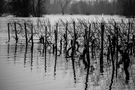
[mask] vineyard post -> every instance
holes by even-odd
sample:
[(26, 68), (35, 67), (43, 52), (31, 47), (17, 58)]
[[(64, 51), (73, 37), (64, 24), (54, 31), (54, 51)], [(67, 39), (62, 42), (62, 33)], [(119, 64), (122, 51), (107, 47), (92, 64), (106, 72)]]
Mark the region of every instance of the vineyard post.
[(88, 49), (88, 60), (89, 58), (88, 64), (90, 64), (90, 56), (89, 52), (90, 54), (89, 47), (90, 38), (91, 28), (91, 24), (89, 24), (89, 28), (88, 35), (88, 45), (87, 43)]
[(25, 30), (25, 34), (26, 44), (28, 44), (27, 32), (27, 25), (25, 21), (24, 26)]
[(56, 28), (54, 32), (55, 38), (55, 43), (54, 47), (55, 51), (55, 58), (54, 71), (54, 77), (56, 75), (56, 71), (57, 59), (57, 40), (58, 28), (58, 23), (56, 23)]
[(73, 23), (73, 32), (74, 34), (72, 42), (72, 48), (71, 57), (74, 58), (75, 48), (75, 44), (76, 34), (75, 21)]
[(10, 42), (10, 23), (8, 23), (8, 42)]
[(55, 50), (55, 45), (53, 43), (52, 47), (53, 49), (52, 53), (54, 54)]
[(44, 45), (45, 53), (45, 59), (46, 57), (46, 53), (47, 45), (46, 47), (47, 41), (47, 26), (45, 26), (45, 39), (44, 43), (45, 41)]
[[(113, 82), (115, 71), (115, 61), (114, 60), (115, 50), (114, 46), (115, 48), (114, 41), (115, 43), (115, 39), (111, 40), (111, 37), (109, 42), (111, 43), (110, 49), (111, 53), (112, 68), (112, 73), (111, 78), (111, 82), (109, 86), (109, 90), (113, 89), (112, 88)], [(117, 33), (116, 31), (115, 35)], [(112, 40), (112, 44), (111, 42)], [(114, 37), (113, 36), (113, 38), (114, 38)], [(116, 57), (117, 59), (117, 56)], [(116, 71), (117, 73), (117, 70)]]
[(115, 26), (114, 30), (115, 28), (116, 38), (116, 77), (117, 79), (117, 75), (118, 63), (118, 27), (116, 26), (116, 22), (114, 28)]
[(33, 24), (31, 24), (31, 36), (32, 46), (33, 44)]
[(101, 26), (101, 47), (100, 60), (100, 72), (103, 73), (103, 56), (104, 44), (103, 46), (104, 42), (104, 31), (105, 27), (104, 29), (104, 23), (102, 21)]
[[(94, 48), (95, 44), (95, 40), (96, 39), (92, 38), (91, 45), (91, 58), (94, 58), (96, 56), (95, 51), (95, 46)], [(94, 24), (96, 23), (93, 23), (95, 22), (91, 23), (90, 27), (89, 25), (89, 30), (91, 30), (92, 25), (96, 26)], [(90, 31), (89, 32), (90, 34)]]
[(65, 56), (66, 58), (67, 56), (67, 37), (68, 25), (68, 21), (66, 24), (66, 28), (64, 36), (65, 44), (65, 48), (64, 46), (65, 52), (64, 50)]
[(87, 52), (86, 51), (88, 65), (88, 69), (90, 66), (90, 61), (89, 48), (89, 41), (90, 37), (89, 39), (90, 35), (90, 32), (91, 26), (90, 24), (88, 29), (87, 26), (85, 30), (87, 31), (85, 31), (86, 35), (85, 33), (86, 37), (86, 50)]
[(130, 24), (130, 19), (129, 17), (128, 24), (129, 28), (128, 29), (128, 34), (127, 39), (128, 37), (127, 41), (129, 44), (129, 41), (130, 37), (129, 39), (130, 34), (131, 22)]
[(45, 55), (45, 72), (46, 70), (46, 60), (47, 48), (47, 26), (45, 26), (45, 42), (44, 40), (45, 44), (44, 42)]
[(72, 42), (72, 50), (71, 54), (72, 64), (74, 75), (74, 80), (76, 84), (76, 79), (75, 66), (74, 59), (75, 47), (76, 34), (76, 27), (75, 29), (76, 24), (74, 20), (73, 22), (73, 30), (74, 34)]
[(18, 38), (17, 31), (16, 22), (14, 22), (14, 26), (15, 32), (15, 36), (16, 44), (18, 42)]
[(57, 57), (57, 41), (58, 37), (57, 39), (58, 33), (58, 23), (56, 23), (56, 27), (55, 34), (55, 53)]
[(62, 38), (61, 36), (60, 43), (60, 56), (62, 53)]

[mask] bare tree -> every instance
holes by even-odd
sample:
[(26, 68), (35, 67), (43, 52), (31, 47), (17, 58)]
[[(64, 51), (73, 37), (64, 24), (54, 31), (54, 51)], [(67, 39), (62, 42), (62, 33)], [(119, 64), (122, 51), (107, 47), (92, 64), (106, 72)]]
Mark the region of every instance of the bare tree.
[(4, 9), (3, 9), (5, 2), (5, 0), (1, 0), (0, 3), (0, 17), (2, 14)]
[(61, 8), (61, 12), (64, 16), (65, 13), (65, 10), (68, 6), (70, 4), (71, 0), (59, 0), (59, 3)]
[(32, 15), (37, 17), (41, 17), (44, 10), (46, 13), (46, 4), (47, 0), (31, 0), (31, 9)]
[(123, 11), (123, 13), (122, 14), (128, 17), (134, 17), (135, 15), (135, 0), (118, 0), (119, 5), (120, 4)]
[(17, 16), (26, 17), (30, 16), (29, 15), (29, 0), (11, 0), (10, 4), (12, 8), (11, 10), (11, 14), (12, 13)]

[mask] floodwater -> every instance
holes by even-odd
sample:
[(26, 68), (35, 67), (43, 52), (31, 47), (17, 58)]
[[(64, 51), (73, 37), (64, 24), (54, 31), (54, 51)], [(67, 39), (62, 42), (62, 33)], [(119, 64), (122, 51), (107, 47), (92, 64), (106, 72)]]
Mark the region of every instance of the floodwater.
[[(54, 54), (51, 54), (47, 53), (47, 56), (45, 60), (44, 54), (41, 49), (40, 44), (36, 43), (35, 43), (33, 49), (30, 44), (29, 46), (28, 44), (27, 48), (25, 44), (11, 44), (5, 43), (7, 40), (6, 33), (1, 33), (0, 38), (1, 43), (0, 44), (0, 90), (83, 90), (85, 87), (85, 77), (83, 77), (83, 72), (81, 76), (81, 73), (77, 65), (77, 62), (76, 65), (75, 70), (73, 70), (71, 60), (66, 60), (62, 54), (62, 56), (58, 56), (56, 61)], [(75, 75), (76, 72), (76, 77)]]
[[(0, 90), (82, 90), (87, 89), (87, 86), (88, 78), (86, 78), (87, 74), (86, 69), (85, 71), (83, 65), (81, 69), (80, 65), (76, 62), (74, 63), (74, 67), (71, 59), (66, 59), (65, 60), (64, 55), (58, 56), (56, 60), (55, 55), (48, 53), (47, 54), (46, 59), (44, 53), (42, 53), (42, 45), (36, 43), (35, 42), (33, 47), (30, 45), (26, 46), (24, 43), (20, 44), (15, 44), (13, 38), (11, 38), (11, 43), (7, 43), (8, 39), (7, 30), (7, 26), (6, 24), (8, 20), (4, 18), (1, 18), (0, 21), (1, 21), (0, 24)], [(100, 86), (96, 88), (99, 90)]]
[[(13, 45), (7, 44), (0, 44), (0, 90), (76, 90), (82, 88), (81, 81), (80, 83), (78, 79), (78, 84), (75, 84), (73, 71), (71, 62), (70, 61), (66, 61), (62, 56), (60, 57), (58, 57), (57, 61), (55, 60), (54, 55), (50, 54), (47, 53), (47, 57), (45, 61), (44, 55), (41, 51), (40, 49), (40, 45), (36, 44), (35, 43), (32, 51), (31, 49), (31, 45), (28, 45), (28, 47), (25, 46), (25, 44), (18, 44), (20, 45), (12, 44)], [(3, 36), (2, 38), (1, 36), (0, 39), (4, 40)]]
[[(1, 39), (0, 48), (0, 90), (108, 90), (111, 76), (110, 72), (106, 72), (106, 75), (102, 76), (96, 71), (88, 74), (86, 69), (85, 71), (84, 66), (77, 62), (79, 60), (75, 60), (74, 65), (74, 67), (71, 59), (66, 59), (65, 60), (64, 55), (58, 56), (55, 60), (55, 55), (48, 53), (47, 54), (46, 59), (44, 53), (42, 53), (42, 49), (40, 44), (36, 43), (35, 43), (33, 47), (30, 45), (26, 46), (25, 44), (16, 44), (12, 43), (12, 44), (5, 43), (3, 42), (7, 41), (6, 33), (5, 32), (5, 36), (3, 32), (3, 38), (1, 34), (0, 39)], [(118, 90), (127, 90), (131, 90), (133, 89), (129, 89), (119, 88)], [(117, 90), (115, 86), (113, 86), (112, 90)]]
[[(27, 47), (24, 43), (14, 44), (16, 43), (7, 43), (7, 33), (4, 31), (3, 33), (3, 30), (7, 29), (6, 26), (5, 26), (0, 25), (0, 29), (4, 29), (0, 30), (0, 90), (109, 90), (109, 86), (111, 77), (111, 71), (108, 67), (104, 75), (100, 75), (98, 69), (91, 73), (91, 72), (88, 73), (84, 66), (76, 60), (75, 59), (74, 65), (71, 59), (65, 59), (64, 56), (65, 55), (57, 56), (57, 60), (54, 55), (48, 52), (46, 57), (42, 50), (42, 45), (35, 42), (33, 48), (30, 43)], [(131, 89), (132, 88), (127, 89), (123, 84), (124, 81), (122, 77), (120, 82), (119, 80), (118, 83), (113, 84), (112, 89), (113, 90), (134, 90), (133, 88)]]

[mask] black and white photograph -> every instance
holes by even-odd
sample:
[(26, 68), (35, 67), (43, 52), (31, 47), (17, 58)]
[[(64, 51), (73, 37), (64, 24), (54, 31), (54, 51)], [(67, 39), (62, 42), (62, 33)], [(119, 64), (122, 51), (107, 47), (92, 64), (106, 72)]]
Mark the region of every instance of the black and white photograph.
[(0, 0), (0, 90), (135, 90), (135, 0)]

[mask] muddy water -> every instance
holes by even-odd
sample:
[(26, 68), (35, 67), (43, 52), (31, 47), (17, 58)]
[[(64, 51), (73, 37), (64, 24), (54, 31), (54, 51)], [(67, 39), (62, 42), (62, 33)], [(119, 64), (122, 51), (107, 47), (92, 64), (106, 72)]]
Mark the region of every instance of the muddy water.
[[(30, 44), (26, 48), (26, 45), (24, 44), (8, 44), (3, 42), (3, 40), (6, 41), (6, 37), (5, 37), (1, 35), (0, 40), (1, 38), (0, 51), (0, 90), (79, 90), (77, 89), (82, 90), (84, 89), (84, 86), (83, 75), (80, 75), (80, 71), (77, 67), (77, 62), (76, 65), (76, 69), (73, 73), (72, 63), (71, 60), (68, 60), (64, 59), (64, 56), (59, 56), (56, 61), (55, 59), (55, 56), (52, 54), (47, 53), (47, 56), (45, 60), (44, 53), (43, 54), (39, 44), (34, 44), (33, 50)], [(75, 72), (76, 73), (76, 77), (74, 75)], [(77, 76), (78, 77), (77, 80), (75, 79)]]

